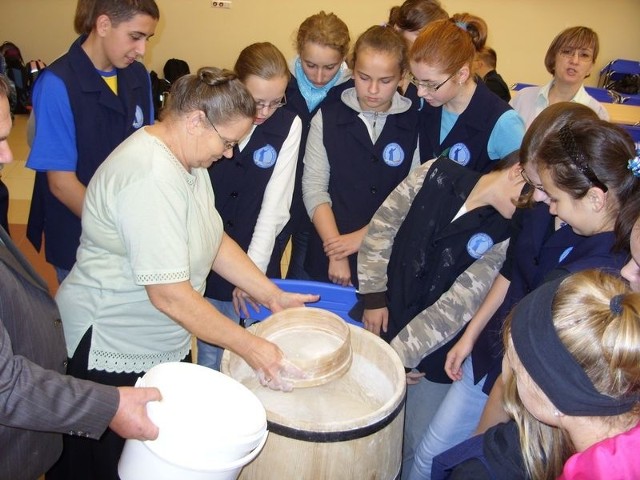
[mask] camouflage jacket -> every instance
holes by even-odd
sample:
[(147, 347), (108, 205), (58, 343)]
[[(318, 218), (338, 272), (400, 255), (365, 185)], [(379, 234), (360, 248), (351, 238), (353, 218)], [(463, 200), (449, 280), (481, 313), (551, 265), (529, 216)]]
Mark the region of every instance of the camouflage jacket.
[[(456, 280), (448, 291), (442, 294), (438, 300), (414, 317), (404, 329), (391, 341), (391, 345), (398, 354), (406, 367), (414, 367), (427, 355), (446, 343), (468, 323), (488, 292), (504, 261), (509, 240), (506, 240), (495, 245), (486, 253), (467, 268)], [(387, 267), (391, 254), (396, 233), (404, 221), (414, 199), (421, 188), (434, 161), (432, 160), (412, 170), (407, 177), (389, 196), (373, 217), (358, 254), (358, 269), (359, 293), (365, 295), (365, 309), (385, 306), (382, 299), (387, 289)], [(366, 296), (378, 298), (368, 302)]]

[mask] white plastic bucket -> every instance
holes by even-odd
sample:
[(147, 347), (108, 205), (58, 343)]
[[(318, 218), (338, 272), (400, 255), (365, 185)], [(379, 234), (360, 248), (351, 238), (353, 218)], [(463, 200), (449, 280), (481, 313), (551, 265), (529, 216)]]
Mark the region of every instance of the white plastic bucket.
[(119, 473), (122, 480), (157, 479), (213, 480), (222, 479), (235, 479), (243, 466), (257, 456), (266, 440), (267, 432), (266, 412), (256, 395), (237, 381), (217, 371), (190, 363), (175, 362), (161, 364), (152, 368), (138, 381), (137, 385), (158, 387), (162, 395), (162, 401), (149, 403), (147, 410), (150, 418), (159, 428), (159, 437), (153, 441), (128, 440), (119, 463)]
[(268, 432), (265, 431), (259, 444), (248, 455), (233, 462), (218, 466), (210, 465), (205, 469), (195, 469), (182, 465), (177, 465), (158, 456), (148, 447), (147, 442), (136, 440), (127, 440), (119, 462), (118, 471), (121, 480), (235, 480), (244, 466), (251, 462), (260, 452), (267, 440)]

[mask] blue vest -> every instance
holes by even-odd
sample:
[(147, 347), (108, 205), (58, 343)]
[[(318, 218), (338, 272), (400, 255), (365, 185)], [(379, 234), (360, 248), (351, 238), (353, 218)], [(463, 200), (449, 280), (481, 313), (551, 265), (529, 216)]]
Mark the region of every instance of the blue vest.
[[(399, 114), (388, 115), (382, 131), (374, 146), (364, 122), (358, 117), (358, 113), (340, 101), (322, 108), (323, 128), (323, 141), (330, 167), (329, 193), (332, 201), (332, 209), (338, 229), (342, 233), (350, 233), (367, 225), (376, 211), (390, 193), (409, 173), (417, 141), (417, 114), (412, 110)], [(314, 228), (311, 235), (305, 261), (305, 269), (315, 280), (328, 281), (328, 260), (323, 250), (322, 241)], [(357, 254), (351, 254), (349, 260), (353, 285), (357, 286)]]
[(485, 434), (472, 437), (445, 451), (434, 457), (431, 474), (431, 480), (444, 480), (449, 478), (483, 480), (503, 480), (528, 479), (521, 452), (517, 424), (512, 420), (505, 423), (501, 423), (487, 430)]
[(508, 254), (512, 269), (509, 288), (502, 304), (493, 316), (478, 338), (472, 351), (473, 359), (474, 378), (477, 383), (486, 373), (490, 373), (482, 390), (489, 392), (501, 370), (500, 365), (503, 352), (502, 329), (505, 318), (515, 305), (529, 293), (549, 279), (590, 268), (607, 268), (619, 273), (626, 260), (627, 255), (622, 253), (612, 253), (611, 249), (615, 241), (615, 233), (606, 232), (587, 237), (575, 234), (569, 225), (553, 231), (553, 218), (549, 213), (546, 204), (539, 204), (532, 210), (524, 210), (516, 215), (522, 215), (522, 228), (510, 247)]
[(494, 95), (481, 81), (477, 86), (470, 103), (458, 118), (452, 129), (441, 144), (440, 137), (442, 111), (443, 107), (433, 107), (425, 102), (420, 110), (420, 147), (421, 157), (424, 161), (437, 157), (448, 149), (449, 158), (475, 171), (484, 172), (491, 170), (493, 162), (489, 157), (487, 151), (488, 141), (498, 119), (507, 111), (512, 108)]
[[(65, 83), (74, 119), (78, 156), (76, 174), (82, 184), (87, 185), (99, 166), (122, 141), (139, 128), (150, 123), (153, 117), (149, 76), (142, 63), (135, 62), (126, 68), (117, 70), (118, 92), (117, 97), (99, 74), (81, 47), (86, 37), (81, 35), (72, 45), (68, 53), (47, 67)], [(28, 238), (36, 248), (40, 249), (43, 231), (46, 239), (45, 248), (47, 262), (61, 268), (70, 269), (75, 262), (81, 230), (81, 220), (53, 196), (49, 189), (46, 172), (37, 172), (28, 224)]]
[[(463, 167), (444, 157), (435, 161), (425, 179), (423, 186), (416, 196), (406, 217), (396, 235), (387, 270), (388, 279), (387, 302), (389, 313), (388, 331), (381, 336), (389, 342), (417, 315), (436, 301), (449, 289), (457, 277), (492, 246), (508, 238), (511, 232), (510, 221), (489, 205), (477, 208), (452, 221), (481, 177), (479, 173)], [(451, 383), (444, 370), (446, 354), (457, 337), (424, 358), (417, 368), (425, 373), (429, 380), (440, 383)]]
[[(225, 231), (246, 252), (249, 247), (261, 208), (265, 191), (273, 172), (282, 146), (287, 138), (296, 115), (280, 108), (264, 124), (256, 126), (242, 153), (235, 147), (233, 158), (217, 161), (208, 169), (215, 196), (216, 209), (221, 216)], [(213, 272), (208, 276), (205, 296), (225, 301), (231, 300), (234, 286)]]
[[(294, 190), (291, 209), (291, 222), (308, 225), (309, 221), (302, 198), (302, 184), (303, 160), (306, 149), (306, 144), (312, 118), (320, 109), (334, 103), (341, 103), (341, 95), (344, 90), (354, 86), (353, 80), (349, 80), (340, 84), (336, 85), (329, 90), (326, 97), (315, 109), (310, 112), (304, 98), (299, 89), (296, 78), (292, 76), (288, 84), (286, 91), (287, 103), (283, 108), (294, 113), (300, 117), (302, 124), (302, 129), (300, 147), (296, 173)], [(294, 225), (293, 231), (298, 231)]]
[[(418, 111), (421, 110), (426, 102), (423, 98), (419, 97), (418, 93), (417, 88), (413, 83), (409, 83), (405, 92), (404, 95), (407, 98), (412, 101), (412, 108)], [(427, 160), (429, 159), (424, 159)]]

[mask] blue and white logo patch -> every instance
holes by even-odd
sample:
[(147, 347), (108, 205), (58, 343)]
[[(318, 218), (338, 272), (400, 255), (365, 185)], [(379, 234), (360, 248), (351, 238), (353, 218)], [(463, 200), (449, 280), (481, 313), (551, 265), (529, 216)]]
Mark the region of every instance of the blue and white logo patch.
[(463, 143), (455, 143), (449, 150), (448, 155), (450, 159), (459, 164), (465, 167), (469, 162), (471, 158), (471, 154), (467, 146)]
[(473, 235), (470, 239), (467, 244), (467, 251), (470, 256), (476, 259), (478, 259), (494, 245), (492, 238), (486, 233), (478, 233)]
[(559, 258), (558, 263), (560, 263), (565, 259), (566, 259), (569, 254), (570, 254), (574, 247), (572, 246), (567, 248), (562, 252), (562, 253)]
[(402, 148), (399, 144), (395, 143), (389, 143), (384, 149), (382, 157), (383, 156), (384, 163), (392, 167), (396, 167), (402, 164), (405, 158), (405, 154)]
[(277, 153), (274, 147), (268, 144), (255, 151), (254, 150), (253, 159), (255, 165), (259, 167), (264, 169), (272, 167), (275, 163), (277, 159)]
[(133, 128), (137, 129), (143, 126), (144, 120), (144, 114), (142, 108), (138, 105), (136, 105), (136, 107), (134, 119), (133, 124)]

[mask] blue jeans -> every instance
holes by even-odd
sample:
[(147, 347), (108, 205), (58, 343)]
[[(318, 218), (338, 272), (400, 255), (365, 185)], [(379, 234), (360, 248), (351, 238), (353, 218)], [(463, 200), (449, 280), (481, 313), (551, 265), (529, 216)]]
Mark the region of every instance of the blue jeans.
[(463, 378), (459, 381), (454, 382), (439, 406), (424, 435), (416, 451), (412, 469), (408, 478), (411, 480), (430, 479), (433, 458), (437, 455), (465, 440), (474, 432), (488, 397), (482, 390), (486, 376), (477, 385), (473, 384), (473, 372), (471, 356), (462, 364)]
[(432, 382), (422, 378), (418, 384), (407, 386), (407, 397), (405, 411), (405, 420), (403, 450), (402, 477), (403, 480), (407, 479), (413, 464), (415, 452), (438, 407), (447, 393), (451, 386), (450, 384), (443, 384)]
[(310, 231), (300, 231), (293, 234), (291, 238), (291, 248), (289, 266), (285, 278), (289, 279), (312, 280), (311, 276), (305, 271), (304, 266), (308, 245), (310, 235)]
[(54, 268), (59, 285), (60, 285), (69, 274), (70, 270), (65, 269), (58, 267), (54, 265)]
[[(198, 339), (197, 342), (197, 364), (208, 367), (219, 371), (220, 369), (223, 352), (224, 350), (217, 346)], [(237, 323), (239, 323), (240, 317), (235, 313), (232, 301), (222, 301), (206, 297), (204, 298), (208, 301), (221, 313)]]

